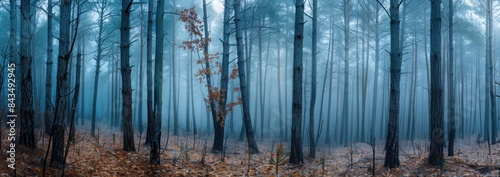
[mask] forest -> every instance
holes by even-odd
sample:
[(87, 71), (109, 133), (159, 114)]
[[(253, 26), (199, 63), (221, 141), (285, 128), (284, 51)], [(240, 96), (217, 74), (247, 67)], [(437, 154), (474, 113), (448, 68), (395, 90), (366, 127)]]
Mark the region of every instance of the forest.
[(1, 153), (0, 176), (500, 176), (499, 104), (500, 92), (499, 31), (500, 1), (488, 0), (185, 0), (0, 0), (0, 62), (0, 145)]

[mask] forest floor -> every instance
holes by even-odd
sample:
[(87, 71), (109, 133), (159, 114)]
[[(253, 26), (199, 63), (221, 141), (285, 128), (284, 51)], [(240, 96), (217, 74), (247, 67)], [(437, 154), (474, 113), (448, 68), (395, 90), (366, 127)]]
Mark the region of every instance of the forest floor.
[[(76, 144), (71, 147), (67, 159), (66, 176), (276, 176), (276, 166), (270, 163), (271, 156), (274, 156), (279, 142), (257, 139), (260, 154), (249, 155), (246, 150), (246, 143), (237, 141), (234, 137), (227, 138), (225, 158), (223, 153), (215, 154), (210, 153), (213, 137), (205, 136), (197, 136), (194, 142), (192, 136), (170, 136), (167, 149), (162, 149), (161, 165), (149, 165), (149, 147), (143, 145), (139, 146), (139, 139), (142, 143), (145, 138), (137, 134), (135, 138), (137, 152), (126, 152), (122, 150), (121, 135), (118, 129), (99, 130), (99, 140), (89, 137), (90, 127), (77, 126)], [(456, 155), (452, 157), (445, 156), (445, 166), (441, 168), (430, 167), (427, 163), (428, 143), (421, 141), (408, 142), (400, 141), (400, 167), (392, 170), (383, 167), (385, 151), (383, 149), (384, 142), (377, 142), (375, 149), (375, 176), (500, 176), (500, 145), (491, 145), (491, 155), (488, 155), (488, 146), (483, 142), (480, 147), (473, 139), (468, 137), (463, 140), (458, 138), (455, 149)], [(316, 158), (308, 158), (309, 147), (304, 146), (304, 165), (290, 165), (286, 163), (279, 166), (278, 176), (372, 176), (372, 147), (365, 143), (357, 143), (346, 147), (333, 148), (320, 144), (317, 151)], [(48, 136), (37, 136), (37, 148), (33, 150), (19, 145), (16, 150), (16, 167), (18, 176), (42, 176), (44, 156), (46, 152)], [(0, 176), (12, 176), (13, 171), (8, 168), (5, 160), (1, 160)], [(2, 159), (7, 159), (6, 146), (7, 142), (4, 128), (2, 139)], [(46, 176), (61, 176), (61, 170), (52, 168), (47, 166)], [(283, 142), (286, 159), (288, 156), (289, 142)], [(162, 143), (164, 148), (166, 140), (166, 134), (162, 134)], [(205, 163), (200, 162), (205, 152)], [(205, 140), (207, 141), (205, 151), (204, 145)], [(37, 130), (38, 135), (43, 130)]]

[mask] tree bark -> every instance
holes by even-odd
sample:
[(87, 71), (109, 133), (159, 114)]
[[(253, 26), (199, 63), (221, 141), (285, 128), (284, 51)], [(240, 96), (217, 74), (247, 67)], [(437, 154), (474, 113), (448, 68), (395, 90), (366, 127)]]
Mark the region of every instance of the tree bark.
[(302, 84), (302, 75), (303, 69), (302, 65), (303, 51), (303, 45), (304, 17), (304, 4), (305, 4), (303, 0), (296, 0), (295, 5), (296, 12), (295, 13), (295, 18), (294, 49), (293, 72), (293, 91), (292, 114), (291, 141), (291, 150), (290, 155), (289, 162), (293, 164), (303, 164), (302, 137)]
[(314, 158), (315, 158), (316, 151), (316, 147), (314, 129), (314, 114), (316, 99), (316, 87), (317, 83), (316, 78), (317, 68), (317, 58), (316, 60), (317, 52), (317, 22), (318, 18), (317, 9), (318, 0), (313, 0), (313, 7), (312, 12), (313, 10), (312, 27), (312, 66), (311, 87), (311, 95), (309, 121), (309, 138), (310, 148), (309, 157)]
[(150, 145), (151, 145), (154, 122), (153, 101), (153, 87), (152, 64), (153, 63), (152, 56), (152, 32), (153, 26), (152, 28), (153, 22), (152, 18), (153, 14), (153, 0), (149, 0), (148, 3), (148, 12), (147, 29), (146, 56), (147, 64), (146, 69), (147, 91), (147, 123), (147, 130), (145, 144)]
[(156, 25), (156, 39), (155, 62), (154, 87), (154, 118), (152, 123), (153, 127), (151, 144), (150, 159), (150, 163), (156, 164), (160, 164), (160, 148), (161, 132), (162, 110), (162, 105), (163, 75), (163, 55), (164, 35), (163, 28), (164, 6), (164, 0), (157, 0)]
[(240, 85), (240, 91), (242, 101), (243, 111), (243, 116), (245, 127), (247, 139), (248, 149), (249, 153), (254, 154), (259, 152), (255, 138), (254, 133), (251, 122), (249, 106), (250, 106), (249, 97), (249, 91), (246, 84), (247, 80), (245, 74), (246, 74), (244, 65), (245, 63), (243, 53), (242, 35), (240, 23), (241, 23), (240, 15), (241, 11), (241, 5), (240, 0), (235, 0), (233, 5), (234, 9), (234, 20), (236, 31), (237, 54), (238, 62), (238, 70)]
[(454, 52), (453, 51), (453, 12), (453, 0), (448, 0), (448, 8), (449, 12), (448, 23), (449, 28), (448, 31), (449, 42), (448, 47), (449, 47), (448, 70), (448, 116), (449, 130), (448, 137), (449, 135), (448, 142), (448, 156), (454, 156), (454, 149), (455, 131), (456, 133), (455, 126), (455, 83), (454, 62), (455, 58), (453, 56)]
[(134, 135), (132, 123), (132, 99), (131, 76), (131, 72), (132, 68), (129, 63), (130, 53), (130, 17), (131, 7), (133, 0), (123, 0), (122, 3), (121, 31), (120, 36), (120, 55), (121, 65), (120, 69), (122, 78), (122, 89), (121, 87), (122, 95), (122, 112), (123, 146), (123, 150), (128, 151), (135, 151)]
[(400, 33), (400, 29), (399, 24), (400, 24), (399, 13), (399, 0), (390, 0), (390, 28), (391, 34), (390, 73), (391, 78), (390, 85), (390, 94), (389, 115), (388, 132), (386, 142), (386, 153), (385, 158), (384, 167), (392, 168), (396, 168), (400, 165), (399, 156), (399, 151), (398, 126), (399, 122), (400, 90), (401, 60), (401, 46), (399, 37)]
[[(45, 127), (45, 134), (50, 135), (51, 130), (52, 128), (53, 110), (52, 103), (53, 105), (52, 98), (52, 73), (53, 59), (52, 55), (53, 51), (52, 24), (52, 20), (53, 15), (52, 10), (52, 0), (48, 0), (47, 9), (47, 55), (46, 66), (47, 64), (46, 71), (46, 79), (45, 106), (44, 123)], [(15, 9), (15, 0), (11, 0), (11, 10), (12, 12), (12, 7), (13, 5)]]
[(431, 0), (431, 16), (430, 20), (431, 26), (430, 43), (430, 47), (431, 87), (430, 119), (431, 125), (431, 133), (430, 152), (428, 161), (430, 165), (435, 166), (444, 166), (444, 155), (443, 151), (444, 141), (444, 131), (443, 118), (444, 114), (443, 101), (443, 89), (441, 77), (441, 19), (441, 12), (440, 10), (441, 0)]
[(32, 47), (31, 49), (32, 41), (31, 16), (30, 14), (31, 8), (30, 0), (26, 0), (21, 2), (21, 31), (20, 52), (21, 80), (21, 104), (20, 115), (21, 119), (20, 138), (20, 144), (27, 146), (30, 148), (36, 148), (34, 126), (33, 94), (32, 65)]
[(70, 22), (71, 0), (63, 0), (60, 4), (60, 29), (59, 44), (58, 65), (57, 72), (56, 103), (55, 108), (54, 123), (52, 129), (52, 136), (53, 136), (51, 157), (50, 166), (57, 168), (62, 168), (64, 160), (63, 152), (64, 148), (64, 143), (65, 121), (67, 114), (66, 108), (66, 104), (67, 99), (65, 98), (68, 94), (69, 91), (68, 88), (67, 76), (68, 72), (68, 65), (70, 57), (70, 38), (69, 34), (70, 28)]

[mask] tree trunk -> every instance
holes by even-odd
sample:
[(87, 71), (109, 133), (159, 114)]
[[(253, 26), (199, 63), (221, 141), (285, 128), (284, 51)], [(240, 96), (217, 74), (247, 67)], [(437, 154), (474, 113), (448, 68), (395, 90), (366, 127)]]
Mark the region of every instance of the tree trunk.
[(68, 68), (68, 62), (71, 55), (69, 30), (70, 32), (70, 22), (71, 0), (63, 0), (60, 4), (60, 24), (59, 48), (58, 61), (57, 76), (56, 99), (54, 122), (52, 129), (52, 136), (53, 136), (51, 157), (50, 166), (57, 168), (62, 168), (64, 159), (63, 153), (64, 147), (64, 143), (65, 121), (67, 115), (66, 106), (66, 97), (69, 91), (68, 88), (67, 76)]
[(96, 118), (97, 100), (98, 90), (99, 78), (101, 63), (101, 61), (103, 57), (102, 53), (103, 49), (103, 45), (105, 41), (108, 38), (103, 36), (104, 28), (104, 20), (106, 19), (105, 15), (105, 11), (108, 9), (109, 5), (105, 2), (104, 1), (99, 4), (99, 5), (97, 10), (99, 15), (98, 26), (99, 29), (97, 41), (97, 55), (95, 59), (96, 61), (96, 67), (94, 79), (93, 97), (92, 104), (92, 115), (91, 136), (95, 138)]
[(303, 0), (296, 0), (295, 4), (296, 10), (295, 14), (295, 18), (294, 49), (293, 72), (293, 94), (292, 113), (291, 146), (291, 150), (290, 155), (289, 162), (293, 164), (303, 164), (302, 137), (302, 114), (302, 74), (303, 70), (302, 66), (303, 50), (303, 45), (304, 17), (304, 4), (305, 4)]
[(311, 87), (311, 95), (309, 121), (309, 136), (310, 150), (309, 157), (311, 158), (315, 158), (316, 150), (316, 146), (314, 134), (314, 112), (316, 100), (316, 88), (317, 82), (316, 84), (317, 63), (316, 59), (317, 53), (317, 22), (318, 18), (317, 9), (318, 0), (313, 0), (313, 16), (312, 21), (313, 19), (312, 30), (312, 66)]
[[(46, 81), (45, 104), (45, 112), (44, 116), (45, 134), (50, 135), (50, 134), (52, 127), (53, 110), (52, 103), (52, 70), (53, 62), (52, 55), (53, 51), (52, 24), (52, 15), (53, 17), (52, 8), (52, 0), (48, 0), (47, 9), (47, 57), (46, 66), (47, 64), (46, 71)], [(11, 11), (12, 13), (12, 9), (13, 5), (15, 9), (15, 0), (11, 0)]]
[(138, 121), (138, 127), (140, 135), (142, 135), (143, 131), (143, 87), (144, 73), (143, 69), (144, 57), (144, 42), (143, 38), (144, 25), (143, 21), (144, 17), (144, 11), (142, 6), (141, 4), (140, 15), (140, 53), (139, 80), (139, 88), (138, 95), (139, 93), (138, 108), (138, 117), (137, 115)]
[(152, 57), (152, 32), (153, 26), (152, 28), (153, 22), (152, 18), (153, 14), (153, 0), (149, 0), (148, 3), (148, 9), (147, 32), (146, 53), (147, 67), (146, 65), (147, 95), (147, 130), (145, 144), (150, 145), (151, 145), (153, 129), (154, 126), (153, 121), (154, 123), (153, 101), (153, 87), (152, 64), (153, 62)]
[(132, 123), (132, 99), (131, 76), (131, 72), (132, 68), (129, 63), (130, 53), (130, 17), (131, 7), (133, 0), (123, 0), (122, 3), (121, 31), (120, 36), (120, 55), (121, 65), (120, 69), (122, 78), (122, 89), (121, 87), (123, 101), (122, 102), (122, 119), (123, 127), (122, 125), (123, 133), (123, 150), (128, 151), (135, 151), (134, 136), (133, 128)]
[(226, 107), (228, 88), (228, 83), (229, 77), (228, 73), (229, 67), (229, 42), (230, 30), (229, 26), (230, 10), (230, 0), (225, 0), (224, 3), (223, 35), (223, 39), (222, 44), (223, 42), (222, 65), (222, 69), (220, 81), (220, 97), (218, 101), (217, 118), (214, 122), (215, 134), (214, 139), (214, 143), (212, 148), (212, 152), (223, 151), (224, 147), (224, 127), (226, 116)]
[[(334, 47), (334, 37), (335, 37), (334, 33), (333, 22), (332, 17), (330, 17), (330, 40), (329, 59), (330, 63), (329, 68), (330, 68), (329, 75), (329, 91), (328, 102), (327, 123), (325, 140), (325, 144), (326, 144), (330, 145), (331, 139), (330, 137), (331, 135), (330, 131), (331, 123), (330, 123), (332, 118), (331, 113), (332, 105), (332, 94), (333, 86), (332, 88), (333, 82), (333, 65)], [(337, 96), (338, 98), (338, 93)], [(331, 131), (334, 132), (336, 131)]]
[(30, 12), (31, 8), (30, 0), (26, 0), (21, 2), (21, 34), (20, 53), (21, 79), (21, 104), (20, 115), (21, 119), (20, 138), (20, 144), (27, 146), (30, 148), (36, 148), (34, 125), (33, 95), (32, 64), (32, 47), (31, 49), (32, 41), (31, 18)]
[(392, 168), (396, 168), (400, 165), (399, 156), (398, 123), (399, 125), (399, 108), (400, 104), (399, 100), (400, 96), (400, 86), (401, 64), (401, 45), (399, 44), (400, 40), (399, 37), (400, 33), (399, 22), (400, 24), (399, 13), (399, 9), (398, 0), (390, 0), (390, 11), (391, 51), (390, 56), (391, 60), (390, 65), (390, 73), (391, 77), (390, 86), (390, 96), (389, 115), (388, 132), (386, 142), (386, 154), (385, 158), (384, 167)]
[(431, 0), (431, 17), (430, 21), (431, 25), (431, 33), (430, 37), (431, 41), (430, 51), (431, 75), (431, 103), (430, 108), (431, 132), (430, 136), (431, 138), (429, 159), (428, 160), (429, 164), (433, 166), (444, 166), (444, 160), (443, 147), (444, 143), (443, 120), (444, 113), (443, 102), (443, 89), (441, 77), (441, 34), (441, 12), (440, 10), (441, 0)]
[(344, 145), (345, 146), (347, 146), (348, 136), (349, 135), (348, 128), (348, 120), (349, 112), (348, 114), (349, 108), (348, 104), (349, 94), (349, 80), (348, 82), (349, 74), (349, 43), (350, 31), (349, 27), (350, 17), (350, 12), (351, 8), (350, 4), (350, 0), (343, 0), (344, 18), (344, 81), (343, 100), (342, 121), (340, 143)]
[[(77, 110), (79, 93), (80, 91), (80, 79), (82, 63), (82, 55), (81, 50), (83, 41), (81, 41), (81, 37), (78, 42), (79, 42), (79, 47), (78, 45), (76, 60), (77, 60), (76, 69), (75, 84), (74, 89), (74, 93), (72, 101), (72, 105), (70, 122), (69, 141), (67, 142), (74, 142), (75, 131), (75, 123)], [(67, 148), (71, 147), (68, 143)], [(66, 153), (65, 157), (68, 154)]]
[[(172, 50), (172, 72), (171, 76), (173, 87), (173, 99), (174, 106), (173, 104), (174, 112), (173, 110), (174, 116), (174, 121), (173, 126), (174, 124), (174, 130), (173, 135), (178, 137), (179, 133), (179, 126), (178, 105), (178, 92), (177, 88), (178, 86), (177, 81), (175, 61), (176, 59), (176, 52), (175, 54), (176, 48), (176, 24), (176, 20), (174, 15), (172, 15), (172, 37), (173, 41)], [(175, 12), (175, 7), (176, 5), (175, 0), (172, 1), (174, 10)]]
[(156, 164), (160, 164), (160, 148), (161, 132), (162, 110), (162, 105), (163, 75), (163, 56), (164, 34), (163, 30), (164, 4), (164, 0), (157, 0), (156, 25), (156, 39), (155, 62), (154, 89), (154, 118), (152, 124), (153, 125), (150, 156), (150, 163)]
[(496, 95), (495, 90), (494, 74), (493, 49), (493, 41), (492, 43), (493, 37), (493, 10), (492, 8), (493, 4), (491, 0), (486, 0), (486, 12), (487, 17), (486, 22), (487, 26), (486, 33), (486, 55), (487, 71), (486, 69), (488, 79), (486, 87), (490, 87), (485, 94), (485, 95), (489, 94), (491, 107), (490, 105), (491, 112), (486, 112), (486, 114), (490, 114), (491, 120), (491, 144), (497, 144), (496, 136), (497, 137), (497, 119)]
[[(380, 6), (381, 5), (377, 4), (375, 6), (375, 26), (374, 28), (375, 32), (375, 36), (374, 41), (375, 39), (375, 58), (374, 79), (374, 83), (372, 109), (372, 121), (370, 131), (370, 138), (376, 137), (375, 136), (375, 124), (377, 116), (377, 102), (377, 97), (379, 93), (378, 90), (378, 83), (379, 77), (378, 79), (379, 72), (380, 54), (380, 34), (379, 30), (380, 26), (379, 20)], [(383, 119), (382, 117), (381, 120)]]
[(449, 30), (448, 28), (449, 36), (448, 34), (449, 40), (449, 48), (448, 71), (448, 114), (449, 132), (448, 137), (449, 135), (448, 142), (448, 156), (454, 156), (454, 149), (455, 131), (456, 133), (455, 126), (455, 89), (454, 62), (455, 58), (453, 56), (454, 52), (453, 51), (453, 10), (453, 0), (448, 0), (448, 7), (449, 13), (448, 22)]
[(259, 152), (254, 135), (254, 133), (251, 122), (249, 107), (249, 92), (246, 85), (247, 80), (245, 74), (246, 74), (244, 65), (245, 63), (243, 53), (242, 35), (240, 23), (241, 21), (240, 17), (241, 9), (241, 5), (240, 0), (234, 0), (234, 20), (236, 31), (237, 54), (238, 62), (238, 70), (240, 85), (240, 91), (242, 101), (243, 113), (243, 118), (245, 126), (246, 133), (248, 146), (248, 153), (254, 154)]

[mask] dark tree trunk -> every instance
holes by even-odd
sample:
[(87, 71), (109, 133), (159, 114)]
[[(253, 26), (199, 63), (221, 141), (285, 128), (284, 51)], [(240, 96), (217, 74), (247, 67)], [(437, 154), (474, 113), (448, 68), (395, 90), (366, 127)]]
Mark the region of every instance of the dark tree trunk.
[(400, 33), (399, 22), (400, 24), (399, 13), (399, 0), (390, 0), (390, 11), (391, 51), (390, 56), (391, 60), (390, 65), (390, 73), (391, 77), (390, 88), (390, 94), (389, 117), (388, 132), (386, 142), (386, 153), (385, 158), (384, 167), (392, 168), (396, 168), (400, 165), (399, 156), (399, 142), (398, 135), (399, 113), (399, 108), (400, 104), (399, 100), (400, 96), (400, 86), (401, 64), (401, 56), (400, 41), (399, 37)]
[(153, 0), (149, 0), (148, 3), (148, 9), (147, 32), (146, 53), (147, 67), (146, 65), (147, 89), (147, 130), (145, 144), (150, 145), (151, 145), (153, 128), (154, 126), (153, 121), (154, 123), (153, 101), (153, 87), (152, 64), (153, 63), (152, 56), (152, 42), (153, 16)]
[(453, 56), (454, 53), (453, 50), (453, 0), (448, 0), (448, 6), (449, 14), (448, 20), (449, 30), (448, 28), (449, 36), (448, 34), (449, 39), (448, 44), (449, 49), (448, 70), (448, 116), (449, 130), (448, 137), (449, 135), (448, 142), (448, 156), (454, 156), (454, 144), (456, 128), (455, 127), (455, 91), (454, 62), (455, 58)]
[(246, 84), (247, 82), (245, 68), (245, 62), (243, 54), (243, 45), (242, 38), (240, 12), (241, 14), (241, 5), (240, 0), (234, 0), (234, 20), (236, 31), (237, 54), (238, 62), (238, 72), (240, 84), (240, 92), (242, 101), (243, 113), (243, 118), (246, 132), (248, 148), (249, 153), (255, 154), (259, 152), (256, 141), (254, 135), (254, 131), (252, 127), (250, 115), (249, 104), (250, 104), (249, 99), (249, 91)]
[(223, 151), (224, 146), (224, 127), (226, 116), (226, 104), (228, 89), (228, 83), (229, 77), (228, 73), (229, 67), (229, 41), (230, 31), (229, 27), (230, 15), (230, 0), (224, 0), (224, 13), (223, 39), (222, 68), (220, 84), (220, 97), (218, 103), (217, 116), (217, 120), (214, 124), (215, 130), (214, 142), (212, 150), (216, 152), (219, 151)]
[(31, 49), (32, 41), (31, 18), (30, 12), (31, 8), (30, 0), (21, 1), (21, 34), (20, 49), (21, 85), (21, 104), (20, 115), (21, 119), (20, 138), (20, 144), (27, 146), (31, 148), (36, 148), (34, 126), (33, 94), (32, 65), (32, 47)]
[(430, 152), (428, 161), (430, 165), (435, 166), (444, 166), (444, 155), (443, 151), (444, 141), (444, 129), (443, 118), (444, 114), (443, 99), (443, 89), (441, 77), (441, 20), (442, 22), (440, 8), (441, 0), (431, 0), (431, 15), (430, 22), (431, 26), (430, 43), (430, 56), (431, 88), (431, 92), (430, 96), (431, 100), (430, 105), (430, 125), (431, 131), (430, 136), (431, 140), (430, 145)]
[(122, 9), (120, 41), (120, 57), (121, 65), (120, 69), (122, 78), (122, 86), (121, 90), (122, 94), (122, 119), (123, 127), (122, 125), (123, 133), (123, 150), (128, 151), (135, 151), (134, 134), (132, 124), (132, 97), (131, 76), (131, 72), (132, 68), (129, 63), (130, 53), (130, 16), (132, 1), (134, 0), (122, 0)]
[(295, 22), (294, 45), (293, 75), (293, 92), (292, 115), (291, 140), (291, 150), (290, 155), (289, 162), (293, 164), (303, 164), (302, 137), (302, 74), (303, 70), (302, 66), (303, 50), (303, 45), (304, 17), (304, 4), (305, 4), (303, 0), (296, 0), (295, 5), (296, 10), (295, 15)]
[(160, 149), (161, 131), (162, 105), (163, 73), (163, 53), (164, 35), (163, 28), (164, 6), (164, 0), (157, 0), (156, 27), (156, 37), (155, 64), (154, 87), (154, 111), (155, 115), (152, 123), (153, 127), (151, 144), (150, 159), (150, 163), (156, 164), (160, 163)]
[(317, 9), (318, 0), (313, 0), (313, 16), (312, 21), (313, 19), (312, 30), (312, 67), (311, 88), (311, 98), (309, 112), (310, 110), (309, 119), (309, 138), (310, 148), (309, 157), (314, 158), (315, 158), (316, 151), (316, 147), (314, 129), (314, 114), (316, 99), (316, 87), (317, 83), (316, 79), (317, 71), (317, 63), (316, 59), (317, 53), (317, 22), (318, 18)]
[(66, 106), (67, 102), (66, 96), (67, 96), (69, 91), (68, 88), (67, 75), (68, 77), (68, 65), (70, 57), (70, 37), (69, 33), (70, 29), (70, 23), (71, 0), (63, 0), (60, 4), (60, 26), (59, 47), (58, 62), (57, 75), (56, 100), (54, 122), (52, 130), (53, 141), (52, 142), (52, 150), (51, 157), (50, 166), (57, 168), (63, 168), (64, 157), (63, 153), (64, 147), (65, 120), (67, 116)]
[(97, 55), (95, 59), (96, 61), (96, 67), (94, 79), (93, 97), (92, 104), (92, 111), (91, 136), (95, 138), (96, 117), (97, 101), (98, 89), (100, 69), (101, 65), (101, 61), (103, 57), (102, 53), (103, 49), (103, 44), (107, 38), (103, 36), (104, 26), (104, 21), (107, 17), (106, 18), (105, 11), (108, 9), (109, 5), (104, 1), (97, 6), (98, 5), (96, 5), (99, 16), (98, 27), (99, 29), (97, 41)]
[[(52, 47), (53, 42), (52, 33), (52, 15), (53, 17), (52, 8), (52, 0), (48, 0), (47, 9), (47, 57), (46, 66), (47, 64), (46, 71), (46, 82), (45, 105), (45, 113), (44, 117), (45, 133), (49, 136), (52, 128), (53, 110), (52, 103), (53, 105), (52, 98), (52, 74), (53, 68), (52, 70), (53, 62), (52, 56), (53, 50), (53, 45)], [(15, 2), (16, 1), (12, 0), (11, 1), (14, 5), (15, 7)], [(12, 3), (11, 6), (12, 8)]]

